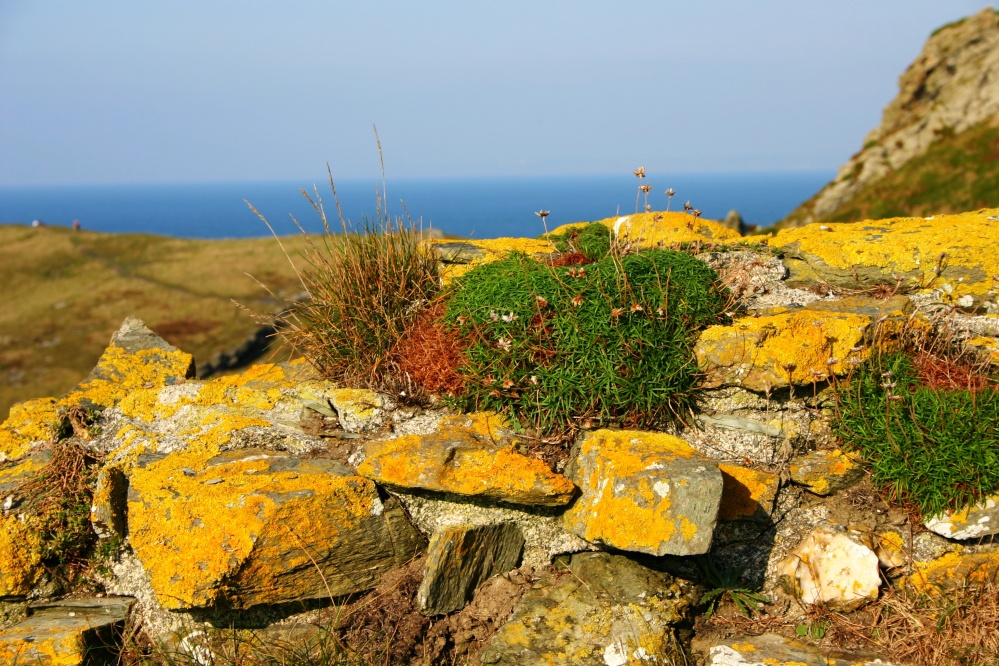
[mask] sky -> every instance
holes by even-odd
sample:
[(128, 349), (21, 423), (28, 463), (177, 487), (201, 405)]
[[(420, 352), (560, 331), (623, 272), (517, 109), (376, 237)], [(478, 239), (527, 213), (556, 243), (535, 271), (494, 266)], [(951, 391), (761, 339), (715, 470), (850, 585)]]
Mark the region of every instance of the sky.
[(30, 185), (293, 180), (321, 177), (328, 162), (339, 179), (377, 176), (381, 167), (372, 126), (377, 126), (389, 178), (627, 173), (643, 164), (656, 171), (741, 172), (834, 169), (859, 148), (896, 92), (898, 78), (936, 27), (992, 5), (984, 0), (774, 0), (466, 1), (174, 0), (158, 3), (94, 0), (0, 0), (0, 185)]

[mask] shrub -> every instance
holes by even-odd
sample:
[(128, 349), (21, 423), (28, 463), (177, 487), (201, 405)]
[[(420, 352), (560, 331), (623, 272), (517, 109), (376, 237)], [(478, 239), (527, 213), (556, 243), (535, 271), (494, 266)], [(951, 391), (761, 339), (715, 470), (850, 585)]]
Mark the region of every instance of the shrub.
[[(872, 470), (872, 481), (888, 490), (894, 498), (914, 503), (925, 516), (972, 505), (999, 489), (999, 391), (994, 382), (956, 367), (946, 371), (942, 366), (954, 365), (933, 355), (912, 356), (900, 351), (877, 356), (862, 367), (838, 393), (838, 411), (834, 428), (848, 446), (861, 452)], [(964, 377), (963, 386), (947, 385), (942, 378), (956, 375)]]
[(455, 399), (458, 408), (508, 411), (525, 427), (533, 427), (541, 434), (571, 430), (582, 422), (617, 423), (640, 427), (681, 420), (694, 405), (698, 372), (692, 353), (695, 331), (722, 319), (726, 296), (713, 269), (687, 255), (662, 249), (624, 256), (608, 255), (591, 265), (551, 267), (519, 254), (475, 269), (457, 280), (447, 311), (447, 323), (458, 326), (468, 337), (465, 363), (461, 370), (465, 378), (465, 394)]
[(421, 242), (419, 234), (412, 225), (398, 221), (375, 223), (367, 221), (358, 229), (351, 229), (343, 221), (343, 235), (325, 234), (320, 244), (311, 243), (306, 257), (309, 267), (299, 273), (309, 299), (291, 305), (278, 319), (286, 341), (324, 376), (341, 384), (381, 389), (398, 389), (402, 380), (396, 369), (395, 350), (424, 307), (437, 295), (440, 285), (437, 256)]

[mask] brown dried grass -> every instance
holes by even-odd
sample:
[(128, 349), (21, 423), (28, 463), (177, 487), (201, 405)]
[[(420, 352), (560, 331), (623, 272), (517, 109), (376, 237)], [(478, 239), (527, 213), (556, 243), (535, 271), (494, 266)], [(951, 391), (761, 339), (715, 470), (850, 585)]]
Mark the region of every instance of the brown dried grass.
[(400, 373), (408, 377), (415, 386), (430, 394), (460, 395), (464, 390), (464, 381), (458, 370), (464, 362), (464, 351), (468, 345), (468, 340), (455, 329), (447, 326), (443, 319), (446, 307), (443, 302), (438, 302), (423, 311), (394, 350), (395, 361)]

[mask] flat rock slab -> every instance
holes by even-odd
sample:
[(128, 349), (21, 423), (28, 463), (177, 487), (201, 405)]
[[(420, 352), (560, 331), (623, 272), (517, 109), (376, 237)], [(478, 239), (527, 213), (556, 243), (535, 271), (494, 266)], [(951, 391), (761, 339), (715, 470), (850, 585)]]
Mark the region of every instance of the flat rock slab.
[(777, 574), (785, 589), (806, 604), (819, 605), (830, 610), (848, 612), (877, 599), (881, 582), (878, 557), (872, 550), (844, 530), (830, 524), (821, 524), (812, 529), (799, 545), (779, 563)]
[(43, 575), (42, 559), (44, 550), (36, 517), (29, 514), (21, 516), (19, 508), (29, 498), (18, 495), (15, 491), (19, 486), (34, 479), (43, 472), (52, 458), (52, 450), (47, 448), (34, 450), (16, 464), (0, 470), (0, 501), (10, 506), (0, 517), (0, 596), (24, 597), (30, 594)]
[(924, 522), (925, 527), (935, 533), (950, 539), (965, 540), (994, 535), (999, 533), (999, 495), (993, 495), (976, 505), (957, 511), (951, 511), (936, 515), (931, 517)]
[(853, 486), (864, 477), (865, 471), (858, 457), (837, 449), (832, 450), (819, 450), (794, 458), (790, 465), (790, 477), (793, 482), (802, 486), (808, 491), (821, 496), (826, 496)]
[(780, 249), (790, 273), (788, 283), (801, 285), (826, 284), (852, 289), (895, 284), (898, 275), (904, 288), (924, 290), (941, 289), (955, 304), (971, 308), (980, 308), (993, 286), (991, 275), (999, 275), (999, 255), (994, 251), (999, 244), (999, 227), (988, 217), (997, 215), (995, 209), (952, 215), (939, 215), (929, 218), (897, 218), (850, 223), (811, 224), (803, 227), (781, 230), (766, 243)]
[(444, 419), (436, 431), (427, 435), (406, 435), (369, 444), (363, 461), (357, 466), (357, 474), (394, 489), (431, 491), (467, 498), (474, 498), (516, 505), (557, 507), (567, 505), (576, 494), (576, 488), (569, 479), (550, 470), (542, 461), (517, 453), (503, 430), (504, 421), (499, 415), (481, 413)]
[(694, 650), (705, 656), (705, 666), (893, 666), (891, 662), (882, 661), (879, 657), (865, 653), (856, 653), (818, 648), (802, 641), (792, 640), (776, 634), (765, 634), (758, 636), (746, 636), (715, 640), (709, 643), (695, 637), (693, 645)]
[(134, 599), (126, 596), (76, 599), (32, 606), (29, 617), (19, 623), (0, 632), (0, 661), (5, 664), (19, 664), (45, 666), (76, 666), (84, 664), (115, 663), (114, 648), (120, 646), (122, 633)]
[(428, 548), (423, 580), (417, 594), (418, 603), (422, 612), (427, 615), (445, 614), (462, 608), (471, 600), (477, 588), (494, 575), (506, 573), (517, 566), (524, 548), (524, 536), (513, 522), (482, 526), (459, 525), (441, 529), (432, 535)]
[(664, 573), (651, 570), (624, 556), (595, 552), (574, 554), (571, 558), (567, 574), (550, 573), (518, 603), (509, 619), (490, 640), (480, 654), (481, 663), (505, 666), (620, 666), (631, 663), (660, 663), (649, 661), (659, 658), (670, 664), (672, 658), (683, 660), (677, 646), (673, 626), (685, 619), (696, 598), (696, 590), (691, 584)]
[(701, 456), (685, 441), (667, 434), (649, 432), (599, 430), (586, 433), (579, 445), (578, 451), (570, 463), (571, 477), (582, 490), (582, 495), (563, 516), (567, 529), (589, 542), (618, 549), (655, 555), (693, 555), (706, 553), (710, 548), (723, 492), (723, 476), (716, 463)]
[(422, 541), (395, 500), (382, 501), (372, 481), (351, 474), (337, 462), (321, 459), (305, 459), (263, 449), (245, 449), (226, 452), (206, 458), (204, 454), (185, 452), (145, 458), (131, 471), (128, 495), (128, 529), (133, 550), (148, 573), (158, 602), (165, 608), (174, 610), (209, 607), (224, 601), (233, 608), (333, 597), (372, 588), (384, 572), (412, 558), (422, 547)]

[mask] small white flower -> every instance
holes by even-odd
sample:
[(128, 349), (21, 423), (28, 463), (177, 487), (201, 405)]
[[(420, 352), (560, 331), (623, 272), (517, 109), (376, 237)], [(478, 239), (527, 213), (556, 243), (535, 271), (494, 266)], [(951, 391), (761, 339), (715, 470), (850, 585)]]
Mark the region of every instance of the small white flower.
[(491, 310), (489, 314), (489, 319), (494, 322), (499, 320), (499, 315), (493, 310)]
[(519, 318), (516, 314), (511, 311), (506, 315), (502, 315), (502, 320), (507, 323), (511, 323)]
[(497, 346), (504, 351), (509, 351), (512, 347), (512, 340), (505, 338), (501, 338), (497, 342)]

